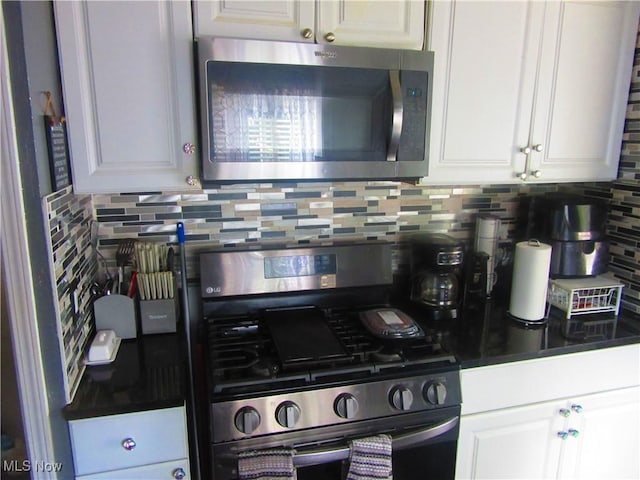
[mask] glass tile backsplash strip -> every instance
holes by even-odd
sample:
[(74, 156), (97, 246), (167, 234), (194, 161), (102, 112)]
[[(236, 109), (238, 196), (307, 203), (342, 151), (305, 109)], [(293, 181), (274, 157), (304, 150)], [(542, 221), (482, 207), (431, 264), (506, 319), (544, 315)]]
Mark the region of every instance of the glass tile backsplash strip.
[(557, 185), (524, 185), (502, 186), (436, 187), (392, 182), (350, 182), (344, 183), (257, 184), (224, 186), (194, 194), (150, 193), (93, 196), (95, 213), (99, 226), (99, 247), (111, 266), (119, 240), (130, 237), (168, 243), (176, 243), (176, 223), (184, 221), (187, 240), (188, 276), (198, 276), (195, 262), (198, 252), (206, 248), (243, 246), (255, 244), (285, 244), (345, 240), (387, 239), (396, 243), (416, 232), (436, 232), (447, 233), (461, 239), (471, 239), (475, 226), (475, 216), (480, 213), (494, 213), (502, 219), (502, 238), (512, 238), (519, 223), (520, 197), (555, 190)]
[(67, 402), (71, 402), (79, 384), (84, 368), (83, 357), (85, 348), (92, 333), (94, 321), (91, 295), (90, 291), (97, 272), (96, 256), (91, 244), (91, 226), (93, 219), (92, 199), (90, 195), (74, 195), (70, 186), (43, 198), (44, 217), (48, 223), (46, 230), (48, 236), (48, 240), (52, 277), (52, 284), (56, 287), (57, 297), (56, 314), (62, 363), (65, 367), (65, 392)]

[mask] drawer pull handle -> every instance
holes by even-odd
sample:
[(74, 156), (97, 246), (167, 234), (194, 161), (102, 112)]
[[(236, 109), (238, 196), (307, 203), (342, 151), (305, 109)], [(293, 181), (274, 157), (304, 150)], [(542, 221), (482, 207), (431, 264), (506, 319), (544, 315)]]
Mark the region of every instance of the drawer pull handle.
[(559, 410), (559, 413), (564, 417), (569, 417), (571, 413), (571, 411), (567, 409), (563, 408)]
[(568, 438), (569, 434), (568, 432), (564, 431), (559, 431), (561, 432), (557, 432), (557, 436), (563, 440), (566, 440)]
[(577, 438), (579, 435), (579, 431), (574, 429), (569, 429), (568, 432), (568, 434), (575, 438)]
[(174, 469), (172, 473), (173, 478), (177, 480), (181, 480), (185, 478), (186, 477), (186, 473), (183, 468), (179, 468), (181, 467)]
[(136, 442), (131, 438), (127, 438), (122, 441), (122, 446), (125, 450), (129, 451), (133, 450), (136, 446)]
[(571, 409), (577, 413), (581, 413), (583, 411), (583, 407), (581, 405), (577, 404), (573, 404), (572, 406), (571, 404)]

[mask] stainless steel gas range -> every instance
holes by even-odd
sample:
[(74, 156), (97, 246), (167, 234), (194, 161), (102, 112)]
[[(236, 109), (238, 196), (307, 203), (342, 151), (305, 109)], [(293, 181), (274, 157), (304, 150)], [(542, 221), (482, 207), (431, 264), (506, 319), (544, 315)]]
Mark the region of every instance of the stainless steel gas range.
[[(443, 348), (442, 333), (390, 305), (389, 297), (392, 280), (391, 243), (369, 242), (271, 249), (227, 250), (201, 253), (200, 260), (202, 306), (204, 317), (201, 342), (205, 349), (206, 396), (209, 430), (208, 442), (212, 475), (217, 479), (238, 479), (238, 456), (243, 452), (280, 447), (292, 448), (298, 479), (339, 479), (349, 456), (349, 441), (382, 433), (392, 437), (393, 476), (397, 480), (414, 478), (417, 469), (427, 478), (453, 478), (460, 406), (459, 366), (454, 357)], [(374, 311), (383, 328), (375, 331), (363, 319)], [(397, 334), (404, 321), (418, 326), (405, 335)]]

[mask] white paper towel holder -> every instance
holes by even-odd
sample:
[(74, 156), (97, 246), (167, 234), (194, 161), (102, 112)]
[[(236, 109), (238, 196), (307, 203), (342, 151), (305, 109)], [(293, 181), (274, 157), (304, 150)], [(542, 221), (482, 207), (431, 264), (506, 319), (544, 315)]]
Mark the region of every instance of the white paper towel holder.
[[(538, 319), (526, 319), (515, 315), (508, 310), (506, 313), (507, 317), (512, 321), (529, 328), (535, 328), (535, 326), (540, 326), (546, 324), (548, 321), (550, 309), (548, 302), (545, 303), (544, 313), (542, 317)], [(536, 239), (529, 239), (526, 243), (530, 246), (537, 247), (548, 246)]]

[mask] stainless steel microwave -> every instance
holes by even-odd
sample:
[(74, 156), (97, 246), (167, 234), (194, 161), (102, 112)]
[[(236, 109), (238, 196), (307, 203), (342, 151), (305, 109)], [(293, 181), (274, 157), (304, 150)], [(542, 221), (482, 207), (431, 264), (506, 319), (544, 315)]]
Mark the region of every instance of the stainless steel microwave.
[(433, 53), (429, 52), (205, 37), (198, 40), (198, 66), (200, 78), (203, 178), (205, 182), (227, 182), (301, 180), (412, 179), (427, 175), (429, 128), (431, 105)]

